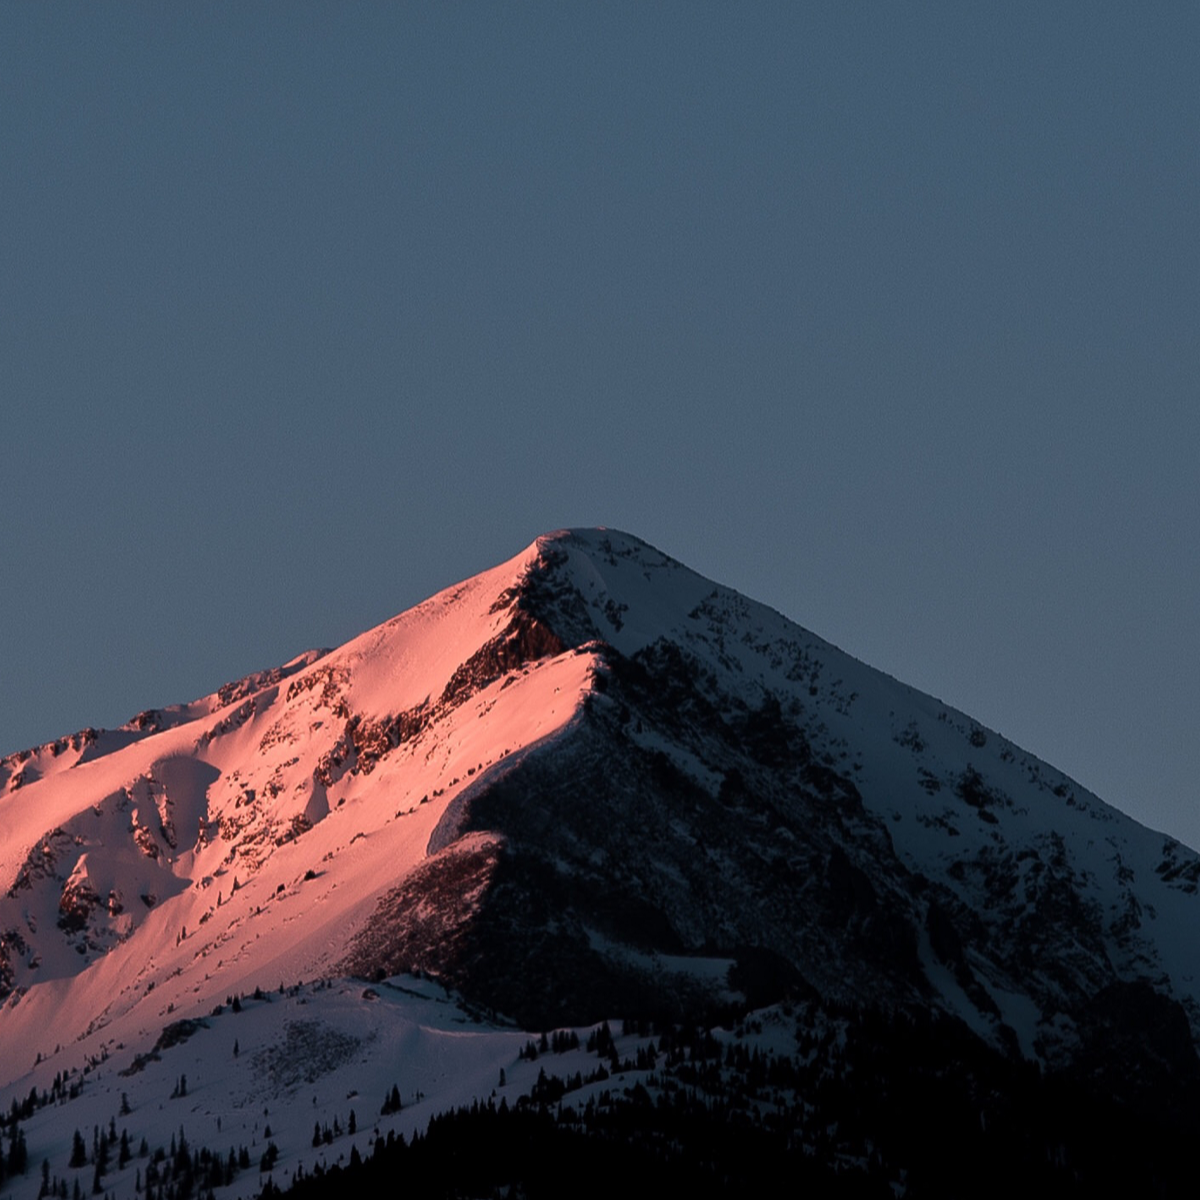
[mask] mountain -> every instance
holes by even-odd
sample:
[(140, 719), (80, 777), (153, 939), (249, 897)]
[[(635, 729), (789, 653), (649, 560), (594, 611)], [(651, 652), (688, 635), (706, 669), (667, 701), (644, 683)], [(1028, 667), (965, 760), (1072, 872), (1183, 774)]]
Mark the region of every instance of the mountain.
[[(830, 1046), (883, 1045), (861, 1020), (871, 1013), (897, 1038), (944, 1047), (957, 1072), (992, 1083), (1017, 1063), (1078, 1088), (1085, 1102), (1167, 1125), (1193, 1112), (1200, 1073), (1200, 946), (1194, 938), (1200, 858), (1174, 840), (1149, 831), (969, 717), (870, 668), (768, 609), (698, 575), (634, 537), (609, 530), (567, 530), (541, 537), (514, 559), (453, 587), (333, 651), (312, 651), (184, 706), (142, 712), (116, 731), (87, 730), (0, 760), (0, 1077), (4, 1100), (34, 1095), (21, 1129), (64, 1180), (74, 1129), (104, 1126), (117, 1097), (156, 1095), (192, 1064), (189, 1109), (261, 1143), (259, 1106), (282, 1105), (291, 1139), (338, 1099), (326, 1087), (384, 1096), (400, 1061), (436, 1103), (405, 1110), (410, 1135), (436, 1110), (488, 1095), (500, 1070), (535, 1088), (522, 1029), (586, 1028), (623, 1016), (661, 1031), (741, 1022), (742, 1044), (811, 1065)], [(247, 1051), (230, 1060), (226, 1027), (235, 997)], [(828, 1041), (802, 1053), (796, 1005)]]

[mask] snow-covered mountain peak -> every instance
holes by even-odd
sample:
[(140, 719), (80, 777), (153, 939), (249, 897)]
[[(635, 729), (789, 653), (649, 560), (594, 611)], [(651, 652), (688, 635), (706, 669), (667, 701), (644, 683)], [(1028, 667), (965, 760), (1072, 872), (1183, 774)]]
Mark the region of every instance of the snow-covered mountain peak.
[[(187, 1100), (208, 1142), (234, 1128), (243, 1140), (268, 1139), (258, 1113), (268, 1105), (285, 1160), (327, 1142), (321, 1124), (360, 1089), (387, 1094), (376, 1127), (412, 1133), (433, 1108), (420, 1109), (422, 1088), (441, 1088), (443, 1104), (486, 1095), (505, 1075), (549, 1095), (507, 1017), (529, 1028), (583, 1025), (624, 1014), (678, 1029), (781, 1000), (765, 1023), (794, 1027), (787, 1072), (818, 1083), (790, 1111), (812, 1117), (804, 1153), (845, 1115), (821, 1106), (850, 1030), (873, 1080), (911, 1028), (930, 1042), (938, 1083), (962, 1071), (981, 1097), (1009, 1091), (1019, 1109), (1026, 1084), (1021, 1058), (1086, 1084), (1090, 1094), (1189, 1112), (1189, 1095), (1200, 1095), (1200, 857), (1102, 803), (1058, 771), (948, 706), (865, 665), (737, 591), (711, 582), (630, 534), (590, 528), (545, 533), (510, 560), (452, 586), (331, 651), (314, 651), (224, 685), (208, 697), (139, 714), (117, 731), (88, 730), (0, 760), (0, 1099), (17, 1098), (30, 1112), (32, 1152), (52, 1160), (53, 1179), (78, 1168), (78, 1149), (62, 1120), (97, 1129), (133, 1096), (133, 1118), (162, 1141), (175, 1133), (169, 1100)], [(495, 1022), (464, 1029), (465, 1016), (428, 982), (430, 975)], [(728, 1038), (725, 1071), (744, 1056), (750, 1023)], [(406, 1116), (391, 1102), (395, 1072), (421, 1117)], [(673, 1060), (694, 1093), (699, 1062)], [(575, 1086), (600, 1104), (600, 1072)], [(782, 1111), (772, 1082), (765, 1110)]]
[[(312, 651), (185, 705), (142, 713), (116, 732), (90, 730), (0, 762), (0, 1038), (52, 1057), (54, 1046), (132, 1044), (172, 1014), (201, 1013), (226, 994), (294, 980), (426, 970), (483, 1005), (534, 1023), (592, 1019), (637, 1003), (678, 1012), (704, 1011), (734, 987), (749, 998), (808, 991), (836, 1001), (931, 1007), (965, 1021), (989, 1043), (1057, 1063), (1088, 1039), (1089, 1005), (1109, 988), (1150, 985), (1200, 1028), (1200, 954), (1193, 938), (1200, 862), (1190, 850), (1136, 825), (1045, 764), (959, 713), (858, 662), (770, 609), (706, 579), (636, 538), (610, 529), (567, 529), (540, 536), (514, 558), (451, 587), (331, 651)], [(12, 1059), (13, 1079), (31, 1065)]]

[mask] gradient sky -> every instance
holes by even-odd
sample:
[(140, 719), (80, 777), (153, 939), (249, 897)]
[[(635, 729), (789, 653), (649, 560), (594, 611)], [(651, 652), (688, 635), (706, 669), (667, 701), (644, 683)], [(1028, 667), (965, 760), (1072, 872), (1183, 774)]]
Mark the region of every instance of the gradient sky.
[(1200, 845), (1200, 472), (1200, 8), (1176, 4), (752, 4), (28, 4), (0, 3), (0, 381), (4, 402), (0, 511), (0, 753), (210, 692), (227, 679), (345, 639), (566, 524), (625, 528), (1019, 742), (1144, 822)]

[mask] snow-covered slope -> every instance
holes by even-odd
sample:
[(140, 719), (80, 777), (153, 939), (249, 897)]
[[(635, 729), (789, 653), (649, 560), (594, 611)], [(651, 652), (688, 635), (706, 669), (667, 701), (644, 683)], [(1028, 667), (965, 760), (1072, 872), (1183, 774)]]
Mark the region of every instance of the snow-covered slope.
[(1060, 1066), (1098, 1038), (1097, 1013), (1119, 1012), (1128, 1025), (1164, 1003), (1189, 1040), (1200, 1030), (1199, 860), (1187, 847), (1147, 830), (967, 716), (872, 669), (768, 609), (698, 575), (633, 537), (601, 529), (544, 535), (514, 559), (445, 591), (332, 652), (312, 652), (182, 707), (143, 713), (117, 732), (88, 731), (0, 761), (0, 1081), (21, 1094), (82, 1063), (145, 1054), (170, 1021), (207, 1013), (231, 995), (350, 975), (377, 979), (416, 969), (433, 973), (477, 1006), (536, 1026), (588, 1022), (627, 1011), (708, 1013), (737, 993), (754, 1003), (793, 993), (839, 1002), (934, 1009), (961, 1018), (990, 1045)]
[[(4, 1043), (50, 1053), (52, 1045), (112, 1026), (111, 1039), (150, 1029), (174, 1006), (205, 1006), (216, 996), (276, 977), (292, 980), (327, 972), (368, 914), (374, 895), (426, 859), (430, 836), (453, 799), (481, 773), (514, 751), (558, 732), (576, 713), (588, 684), (586, 657), (544, 654), (504, 687), (471, 658), (491, 643), (518, 658), (541, 649), (513, 611), (496, 600), (518, 584), (533, 551), (434, 598), (326, 656), (308, 655), (173, 711), (144, 714), (115, 735), (89, 733), (67, 741), (67, 752), (41, 749), (17, 764), (0, 801), (1, 979), (7, 998), (0, 1020)], [(6, 1054), (4, 1070), (21, 1071), (31, 1065)]]

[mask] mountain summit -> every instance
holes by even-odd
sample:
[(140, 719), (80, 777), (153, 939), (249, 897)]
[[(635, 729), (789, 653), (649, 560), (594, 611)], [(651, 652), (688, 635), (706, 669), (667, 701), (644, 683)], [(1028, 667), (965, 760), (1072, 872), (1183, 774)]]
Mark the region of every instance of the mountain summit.
[(1149, 1088), (1158, 1067), (1194, 1074), (1200, 1006), (1198, 856), (1115, 811), (1062, 774), (961, 713), (870, 668), (765, 607), (707, 580), (629, 534), (591, 528), (545, 534), (512, 560), (448, 589), (333, 651), (313, 651), (185, 705), (140, 713), (117, 731), (88, 730), (0, 760), (0, 1030), (3, 1082), (15, 1081), (67, 1043), (92, 1056), (151, 1041), (169, 1015), (202, 1014), (224, 998), (283, 981), (425, 973), (452, 988), (476, 1009), (542, 1029), (623, 1014), (694, 1018), (789, 997), (845, 1006), (943, 1014), (1000, 1054), (1100, 1076), (1115, 1070), (1100, 1048), (1123, 1045)]

